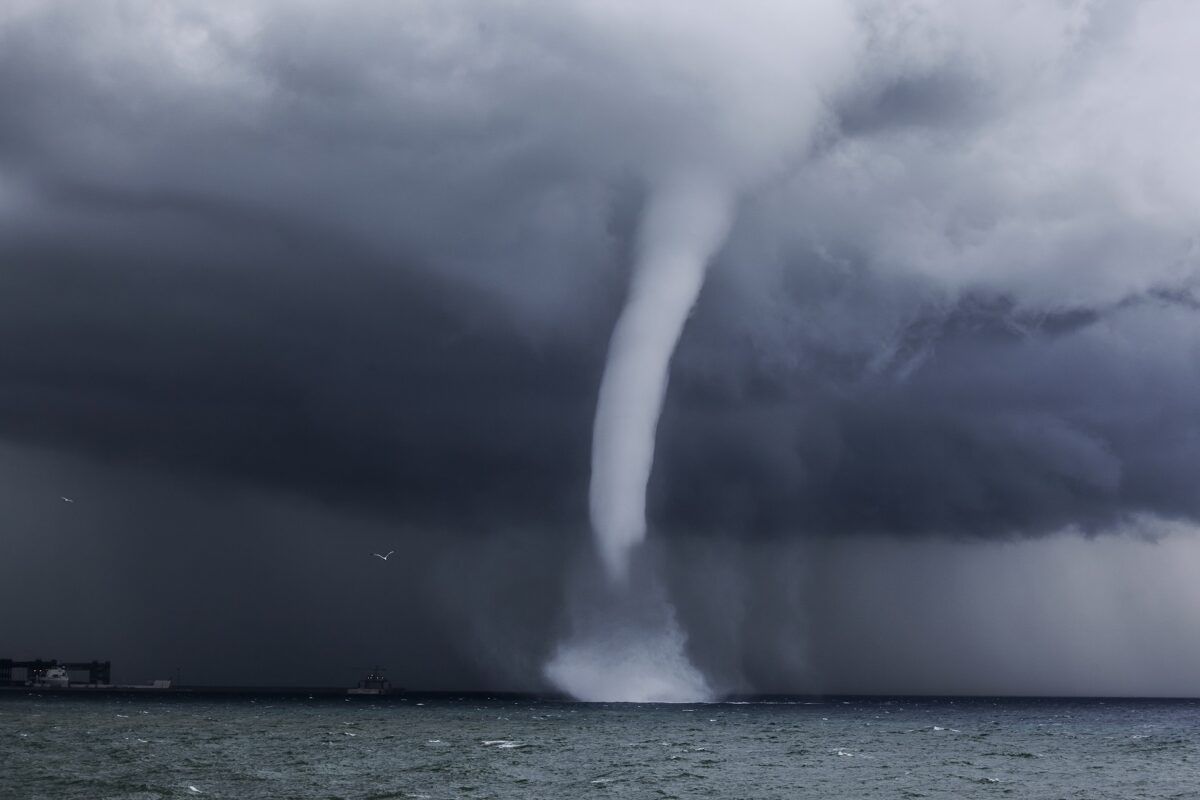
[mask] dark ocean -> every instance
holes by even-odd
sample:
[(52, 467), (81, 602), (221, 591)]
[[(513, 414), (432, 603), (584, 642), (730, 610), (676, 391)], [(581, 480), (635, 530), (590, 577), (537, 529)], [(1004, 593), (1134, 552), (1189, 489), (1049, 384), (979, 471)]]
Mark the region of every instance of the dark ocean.
[(15, 799), (286, 798), (877, 798), (1200, 798), (1200, 701), (918, 699), (799, 699), (699, 705), (578, 704), (531, 699), (407, 695), (383, 698), (79, 696), (4, 693), (0, 695), (0, 798)]

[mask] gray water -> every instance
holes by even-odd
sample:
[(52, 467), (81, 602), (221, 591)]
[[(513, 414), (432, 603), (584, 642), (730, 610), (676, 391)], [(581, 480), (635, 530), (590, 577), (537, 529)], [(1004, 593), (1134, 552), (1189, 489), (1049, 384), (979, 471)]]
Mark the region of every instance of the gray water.
[(1200, 704), (1194, 701), (1140, 701), (864, 699), (683, 706), (576, 704), (520, 699), (425, 697), (330, 699), (295, 697), (205, 698), (4, 694), (0, 699), (0, 798), (10, 799), (289, 798), (876, 798), (1199, 798), (1200, 794)]

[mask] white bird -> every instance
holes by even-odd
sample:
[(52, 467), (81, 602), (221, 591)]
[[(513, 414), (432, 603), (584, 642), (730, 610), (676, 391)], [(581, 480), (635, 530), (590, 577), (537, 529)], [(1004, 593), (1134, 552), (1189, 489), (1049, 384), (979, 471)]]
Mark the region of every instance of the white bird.
[(381, 559), (387, 561), (390, 556), (396, 551), (391, 549), (386, 555), (382, 555), (378, 553), (371, 554)]
[(76, 502), (72, 499), (64, 496), (61, 496), (61, 500), (68, 503), (72, 503)]

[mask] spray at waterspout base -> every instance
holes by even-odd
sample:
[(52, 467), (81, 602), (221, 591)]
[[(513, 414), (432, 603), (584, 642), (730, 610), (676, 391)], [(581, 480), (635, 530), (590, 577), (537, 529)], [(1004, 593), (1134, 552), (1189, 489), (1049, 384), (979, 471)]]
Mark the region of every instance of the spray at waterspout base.
[(715, 696), (703, 674), (692, 664), (686, 652), (686, 637), (678, 622), (673, 607), (656, 577), (648, 569), (641, 577), (630, 577), (621, 584), (615, 584), (605, 576), (593, 576), (593, 580), (577, 580), (572, 583), (572, 634), (559, 645), (544, 671), (549, 682), (576, 699), (588, 702), (681, 703), (710, 702)]
[(588, 702), (673, 703), (710, 702), (713, 695), (704, 677), (689, 661), (683, 650), (685, 638), (672, 617), (661, 630), (651, 631), (612, 629), (579, 635), (562, 644), (546, 668), (546, 675), (554, 684), (577, 700)]

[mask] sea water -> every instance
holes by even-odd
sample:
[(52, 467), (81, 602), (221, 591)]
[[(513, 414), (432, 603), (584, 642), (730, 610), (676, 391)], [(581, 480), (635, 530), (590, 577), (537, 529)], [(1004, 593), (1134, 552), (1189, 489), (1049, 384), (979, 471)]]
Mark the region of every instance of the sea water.
[(299, 696), (99, 696), (0, 694), (0, 799), (287, 798), (838, 798), (1200, 798), (1200, 702), (1146, 701), (863, 698), (782, 698), (761, 702), (690, 705), (577, 704), (516, 697), (406, 695), (341, 699)]

